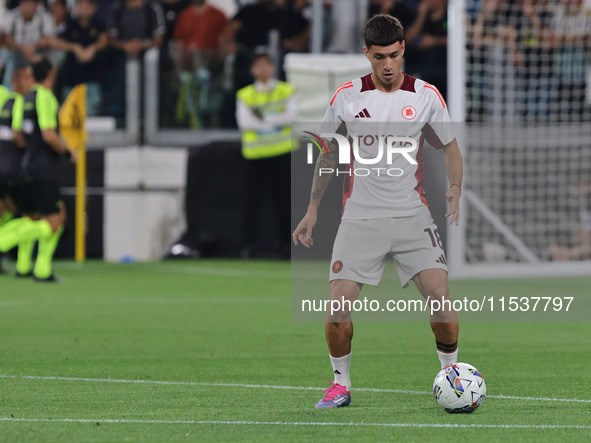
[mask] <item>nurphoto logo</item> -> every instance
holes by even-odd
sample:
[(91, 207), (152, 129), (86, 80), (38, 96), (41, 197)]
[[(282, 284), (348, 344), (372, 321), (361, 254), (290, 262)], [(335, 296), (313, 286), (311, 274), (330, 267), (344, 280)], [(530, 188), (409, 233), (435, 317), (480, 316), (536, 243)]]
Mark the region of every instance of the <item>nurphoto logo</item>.
[[(307, 164), (314, 164), (313, 156), (314, 146), (320, 151), (320, 155), (328, 155), (329, 151), (325, 140), (335, 140), (338, 147), (338, 163), (342, 165), (349, 165), (347, 169), (343, 170), (336, 168), (319, 168), (318, 175), (327, 174), (365, 176), (371, 175), (396, 177), (403, 175), (403, 169), (396, 167), (391, 167), (395, 160), (400, 156), (412, 165), (417, 165), (417, 161), (410, 155), (419, 148), (417, 141), (411, 137), (391, 135), (356, 135), (350, 139), (340, 134), (334, 133), (322, 133), (318, 135), (308, 131), (304, 131), (307, 135), (303, 136), (308, 140), (307, 147)], [(381, 167), (352, 167), (352, 155), (356, 163), (362, 165), (380, 165)], [(361, 152), (368, 152), (372, 153), (373, 157), (369, 156), (362, 156)]]

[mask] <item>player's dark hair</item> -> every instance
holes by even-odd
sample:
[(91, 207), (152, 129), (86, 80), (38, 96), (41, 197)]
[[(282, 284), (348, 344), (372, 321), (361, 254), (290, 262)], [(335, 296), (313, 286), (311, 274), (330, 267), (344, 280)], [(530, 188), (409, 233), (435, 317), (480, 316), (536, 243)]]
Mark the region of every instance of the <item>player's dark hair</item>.
[(384, 14), (379, 14), (372, 17), (367, 23), (364, 30), (364, 39), (365, 45), (368, 49), (372, 46), (388, 46), (404, 40), (404, 30), (402, 25), (398, 19), (390, 15)]
[(49, 75), (53, 68), (52, 63), (48, 59), (44, 57), (40, 61), (33, 64), (32, 67), (34, 80), (37, 82), (41, 82), (45, 80)]

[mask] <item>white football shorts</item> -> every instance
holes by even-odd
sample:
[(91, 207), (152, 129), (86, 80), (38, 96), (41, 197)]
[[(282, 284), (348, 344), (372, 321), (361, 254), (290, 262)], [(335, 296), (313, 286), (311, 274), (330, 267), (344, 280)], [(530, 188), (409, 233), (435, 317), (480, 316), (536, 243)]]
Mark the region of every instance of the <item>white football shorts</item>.
[(376, 286), (380, 283), (388, 256), (393, 258), (401, 284), (405, 289), (413, 276), (426, 269), (436, 268), (448, 271), (441, 238), (429, 210), (426, 206), (419, 214), (410, 216), (374, 219), (345, 219), (341, 221), (333, 248), (329, 280), (345, 279)]

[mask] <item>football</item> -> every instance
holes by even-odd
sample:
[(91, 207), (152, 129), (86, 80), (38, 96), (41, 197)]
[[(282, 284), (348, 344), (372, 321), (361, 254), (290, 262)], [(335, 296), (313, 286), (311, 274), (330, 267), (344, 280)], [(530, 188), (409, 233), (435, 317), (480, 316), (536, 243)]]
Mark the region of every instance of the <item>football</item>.
[(464, 363), (457, 363), (444, 368), (436, 375), (433, 386), (433, 392), (436, 402), (446, 411), (452, 413), (470, 413), (475, 411), (483, 402), (486, 394), (486, 384), (484, 378), (478, 370), (470, 364)]

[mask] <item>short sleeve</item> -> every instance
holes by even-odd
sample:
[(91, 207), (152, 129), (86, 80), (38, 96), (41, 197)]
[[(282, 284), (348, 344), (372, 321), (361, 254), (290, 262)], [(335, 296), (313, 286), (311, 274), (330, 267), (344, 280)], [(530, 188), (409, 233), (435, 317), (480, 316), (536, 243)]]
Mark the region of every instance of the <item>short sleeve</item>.
[(0, 32), (2, 32), (6, 34), (14, 34), (14, 19), (15, 15), (14, 14), (14, 10), (12, 11), (6, 11), (3, 18), (0, 17)]
[(431, 97), (431, 110), (428, 124), (432, 130), (433, 135), (438, 139), (440, 146), (435, 146), (438, 147), (445, 146), (454, 140), (455, 136), (455, 133), (444, 98), (434, 85), (426, 84), (423, 87), (428, 89)]
[(57, 118), (57, 114), (59, 106), (56, 98), (50, 91), (43, 89), (38, 89), (36, 107), (38, 119), (38, 123), (41, 130), (50, 129), (58, 129)]
[(329, 104), (326, 110), (320, 126), (320, 133), (335, 133), (340, 126), (343, 122), (342, 105), (342, 100), (341, 98), (342, 94), (339, 94), (341, 88), (338, 88), (333, 95)]
[(45, 37), (50, 37), (55, 35), (55, 23), (53, 18), (49, 13), (45, 12), (42, 17), (42, 36)]
[(23, 111), (24, 98), (21, 95), (16, 95), (12, 111), (12, 128), (16, 131), (22, 131)]

